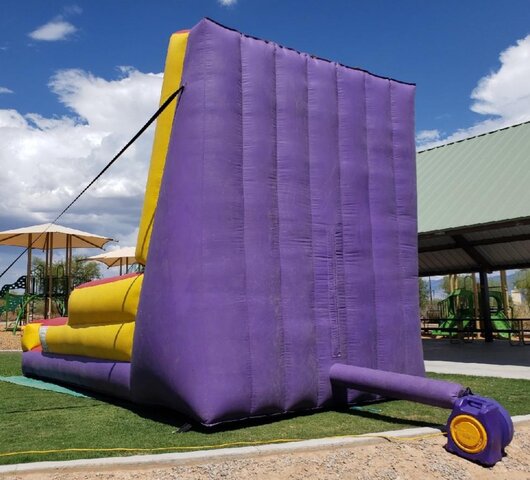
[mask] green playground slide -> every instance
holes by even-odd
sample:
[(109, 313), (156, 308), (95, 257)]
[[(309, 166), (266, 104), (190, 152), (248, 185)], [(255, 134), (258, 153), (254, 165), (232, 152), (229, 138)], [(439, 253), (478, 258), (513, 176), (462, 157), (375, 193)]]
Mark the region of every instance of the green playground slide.
[[(440, 302), (440, 310), (442, 319), (439, 325), (440, 330), (434, 330), (432, 334), (438, 336), (455, 336), (458, 332), (450, 332), (442, 330), (450, 328), (465, 330), (471, 326), (474, 314), (474, 297), (472, 291), (464, 288), (459, 288), (454, 291), (445, 299)], [(490, 307), (493, 330), (511, 330), (512, 326), (510, 320), (505, 316), (503, 305), (503, 298), (500, 292), (494, 291), (489, 291)], [(502, 332), (498, 334), (500, 338), (508, 339), (510, 336), (509, 332)]]

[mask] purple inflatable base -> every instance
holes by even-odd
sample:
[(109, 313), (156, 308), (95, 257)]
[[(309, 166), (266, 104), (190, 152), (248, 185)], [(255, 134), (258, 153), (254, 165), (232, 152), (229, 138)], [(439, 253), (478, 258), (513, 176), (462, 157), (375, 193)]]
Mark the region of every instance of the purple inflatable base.
[[(24, 375), (66, 384), (131, 402), (135, 404), (151, 405), (152, 406), (159, 405), (175, 410), (170, 401), (163, 405), (155, 402), (137, 402), (131, 393), (130, 382), (130, 374), (131, 364), (127, 362), (118, 362), (78, 356), (69, 356), (32, 351), (23, 353), (22, 360), (22, 370)], [(265, 418), (275, 419), (294, 414), (307, 414), (328, 409), (344, 408), (349, 405), (369, 403), (385, 398), (379, 395), (363, 391), (355, 392), (355, 401), (346, 401), (341, 391), (337, 391), (330, 400), (317, 407), (302, 409), (287, 410), (280, 412), (276, 411), (264, 412), (254, 415), (248, 415), (237, 418), (226, 418), (219, 421), (206, 422), (192, 412), (180, 411), (178, 412), (205, 426), (211, 427), (222, 424), (251, 420), (256, 421)]]
[(77, 356), (68, 356), (45, 353), (35, 351), (23, 352), (22, 361), (22, 371), (25, 376), (52, 380), (101, 393), (107, 395), (125, 400), (130, 400), (130, 362), (117, 362)]

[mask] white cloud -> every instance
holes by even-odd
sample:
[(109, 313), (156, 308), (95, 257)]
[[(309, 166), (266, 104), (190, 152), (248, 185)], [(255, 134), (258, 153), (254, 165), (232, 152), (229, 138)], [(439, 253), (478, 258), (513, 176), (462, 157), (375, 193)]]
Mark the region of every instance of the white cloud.
[(222, 5), (223, 6), (231, 6), (236, 4), (237, 2), (237, 0), (218, 0), (218, 3)]
[(83, 11), (81, 7), (79, 5), (73, 4), (74, 5), (69, 5), (64, 7), (63, 10), (64, 14), (67, 15), (78, 15), (82, 13)]
[(65, 40), (78, 30), (75, 26), (59, 17), (39, 27), (28, 34), (32, 39), (40, 41), (54, 41)]
[(494, 71), (480, 79), (471, 94), (472, 103), (471, 110), (481, 115), (488, 117), (468, 128), (460, 129), (444, 138), (439, 138), (421, 145), (424, 149), (454, 141), (530, 120), (530, 34), (503, 51), (499, 58), (501, 64), (498, 70)]
[(15, 93), (12, 90), (6, 87), (1, 87), (0, 85), (0, 94), (6, 94)]
[(422, 145), (431, 142), (439, 140), (440, 136), (440, 134), (439, 130), (435, 129), (431, 130), (425, 130), (419, 131), (416, 135), (416, 142), (418, 145)]
[(500, 58), (501, 66), (499, 70), (488, 75), (480, 80), (477, 86), (472, 92), (471, 97), (475, 101), (470, 109), (480, 114), (496, 116), (509, 119), (515, 122), (521, 122), (528, 119), (530, 115), (530, 35), (520, 40), (515, 45), (510, 47), (501, 53)]
[[(163, 74), (142, 73), (132, 68), (121, 68), (119, 78), (111, 80), (97, 77), (83, 70), (65, 70), (57, 73), (50, 79), (50, 87), (60, 100), (72, 113), (62, 117), (45, 117), (36, 113), (22, 114), (15, 110), (0, 109), (0, 191), (4, 192), (0, 206), (0, 230), (51, 221), (95, 176), (152, 115), (158, 105)], [(138, 227), (153, 139), (152, 126), (74, 206), (58, 223), (122, 240), (119, 244), (134, 244)], [(3, 246), (0, 250), (0, 264), (7, 264), (15, 255), (15, 250)], [(9, 278), (15, 280), (24, 267), (23, 261)]]

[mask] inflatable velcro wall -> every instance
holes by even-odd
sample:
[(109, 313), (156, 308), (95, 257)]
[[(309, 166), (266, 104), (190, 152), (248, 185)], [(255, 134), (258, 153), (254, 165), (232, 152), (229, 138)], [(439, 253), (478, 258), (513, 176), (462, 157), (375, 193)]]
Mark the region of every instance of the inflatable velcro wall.
[[(143, 403), (161, 403), (208, 424), (254, 416), (317, 408), (334, 401), (329, 374), (332, 363), (343, 363), (418, 375), (424, 375), (419, 329), (413, 85), (376, 76), (235, 32), (205, 19), (190, 31), (181, 82), (185, 87), (176, 111), (157, 205), (134, 337), (131, 384), (133, 399)], [(367, 395), (352, 391), (344, 401), (367, 399)]]
[(170, 40), (161, 101), (183, 84), (184, 90), (177, 101), (158, 120), (136, 252), (137, 259), (146, 265), (144, 276), (88, 285), (72, 294), (69, 324), (28, 329), (23, 365), (24, 374), (62, 381), (141, 403), (167, 406), (207, 425), (252, 417), (318, 408), (373, 399), (376, 394), (332, 388), (330, 367), (339, 364), (424, 376), (419, 327), (414, 122), (414, 85), (384, 78), (250, 37), (205, 19), (189, 31), (177, 33)]

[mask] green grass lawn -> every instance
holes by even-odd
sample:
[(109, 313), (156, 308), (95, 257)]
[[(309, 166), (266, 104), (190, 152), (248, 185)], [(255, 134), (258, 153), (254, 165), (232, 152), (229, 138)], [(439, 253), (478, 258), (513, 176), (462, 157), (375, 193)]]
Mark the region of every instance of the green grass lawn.
[[(0, 453), (34, 450), (76, 448), (153, 448), (168, 447), (168, 451), (178, 451), (177, 446), (186, 449), (199, 449), (205, 446), (216, 446), (237, 442), (264, 442), (280, 439), (304, 439), (344, 435), (352, 435), (419, 426), (444, 426), (450, 411), (405, 401), (384, 402), (342, 411), (326, 411), (271, 420), (239, 422), (226, 426), (209, 429), (195, 425), (186, 433), (179, 433), (179, 428), (187, 421), (173, 412), (157, 409), (107, 403), (93, 398), (81, 398), (0, 382)], [(530, 413), (528, 402), (530, 381), (521, 380), (429, 374), (430, 377), (456, 381), (471, 388), (475, 393), (491, 397), (501, 402), (512, 415)], [(1, 464), (147, 453), (139, 451), (126, 452), (77, 452), (41, 454), (26, 454), (0, 457)], [(0, 353), (0, 376), (20, 375), (21, 353)]]

